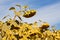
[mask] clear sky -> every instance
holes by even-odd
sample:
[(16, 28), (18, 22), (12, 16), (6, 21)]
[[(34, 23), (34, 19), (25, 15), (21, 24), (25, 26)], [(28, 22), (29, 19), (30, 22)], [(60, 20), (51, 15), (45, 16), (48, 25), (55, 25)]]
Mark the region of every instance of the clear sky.
[(31, 8), (34, 9), (38, 10), (37, 11), (37, 13), (34, 17), (30, 18), (26, 19), (28, 18), (23, 18), (22, 16), (22, 18), (24, 22), (31, 22), (29, 23), (36, 21), (38, 21), (40, 19), (49, 23), (50, 23), (51, 27), (52, 25), (56, 25), (56, 28), (59, 29), (60, 29), (60, 0), (0, 0), (0, 21), (3, 17), (4, 16), (10, 14), (12, 18), (13, 16), (14, 15), (12, 11), (9, 11), (9, 8), (16, 5), (16, 4), (27, 5)]

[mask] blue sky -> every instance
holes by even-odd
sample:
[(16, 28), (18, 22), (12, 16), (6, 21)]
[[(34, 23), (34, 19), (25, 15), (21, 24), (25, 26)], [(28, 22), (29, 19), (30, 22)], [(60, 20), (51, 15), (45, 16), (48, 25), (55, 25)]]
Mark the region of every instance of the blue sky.
[(23, 18), (22, 16), (22, 18), (24, 22), (34, 22), (39, 20), (40, 19), (49, 23), (50, 23), (51, 27), (52, 25), (56, 25), (56, 28), (59, 29), (60, 29), (60, 0), (0, 0), (0, 21), (3, 17), (4, 16), (10, 14), (12, 18), (14, 16), (13, 12), (8, 10), (9, 8), (16, 5), (16, 4), (27, 5), (31, 8), (34, 9), (38, 10), (37, 11), (37, 13), (34, 17), (30, 18), (26, 19), (28, 18)]

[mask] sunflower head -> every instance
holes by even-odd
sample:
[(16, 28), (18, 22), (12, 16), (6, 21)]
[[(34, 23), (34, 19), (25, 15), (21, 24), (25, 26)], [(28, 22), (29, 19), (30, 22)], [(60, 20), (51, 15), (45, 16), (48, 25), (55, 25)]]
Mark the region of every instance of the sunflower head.
[(50, 26), (49, 23), (43, 23), (41, 27), (43, 29), (45, 29), (49, 27)]
[(22, 5), (18, 4), (15, 6), (22, 7), (20, 6)]
[(28, 10), (30, 11), (26, 11), (23, 16), (23, 17), (28, 18), (29, 18), (35, 15), (36, 14), (36, 10)]
[(12, 7), (8, 10), (15, 10), (15, 7)]
[(24, 6), (22, 7), (24, 8), (28, 8), (28, 6), (26, 5)]

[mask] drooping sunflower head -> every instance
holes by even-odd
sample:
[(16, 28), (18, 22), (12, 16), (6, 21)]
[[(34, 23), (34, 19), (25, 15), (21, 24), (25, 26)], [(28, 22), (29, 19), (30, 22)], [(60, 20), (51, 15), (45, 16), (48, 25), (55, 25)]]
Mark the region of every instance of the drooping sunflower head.
[(16, 4), (17, 7), (21, 8), (21, 5), (20, 4)]
[(15, 7), (12, 7), (8, 10), (15, 10)]
[(28, 6), (26, 5), (24, 6), (22, 7), (24, 8), (28, 8)]
[(23, 17), (28, 18), (29, 18), (35, 15), (36, 14), (36, 10), (28, 10), (30, 11), (26, 11), (23, 16)]
[(43, 23), (41, 27), (43, 29), (45, 29), (49, 27), (50, 26), (49, 23)]

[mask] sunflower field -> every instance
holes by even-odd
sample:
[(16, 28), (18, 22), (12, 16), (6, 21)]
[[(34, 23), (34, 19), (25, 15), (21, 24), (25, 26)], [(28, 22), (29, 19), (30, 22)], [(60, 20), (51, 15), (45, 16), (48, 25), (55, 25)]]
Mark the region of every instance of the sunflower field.
[[(28, 6), (24, 6), (22, 7), (18, 4), (19, 5), (15, 5), (18, 6), (20, 9), (21, 10), (17, 12), (15, 8), (13, 7), (12, 7), (8, 10), (13, 10), (15, 15), (13, 19), (10, 19), (4, 22), (2, 21), (0, 21), (0, 40), (60, 40), (60, 30), (56, 30), (53, 28), (52, 30), (48, 29), (50, 26), (51, 25), (47, 22), (43, 22), (38, 28), (38, 26), (37, 22), (31, 23), (30, 24), (26, 22), (22, 22), (22, 20), (20, 16), (22, 15), (23, 17), (28, 18), (32, 17), (36, 14), (36, 10), (28, 9)], [(19, 22), (17, 19), (14, 18), (18, 17), (20, 20)], [(25, 14), (20, 14), (23, 13)], [(24, 9), (21, 9), (22, 8)], [(5, 18), (5, 17), (4, 16), (4, 18)]]

